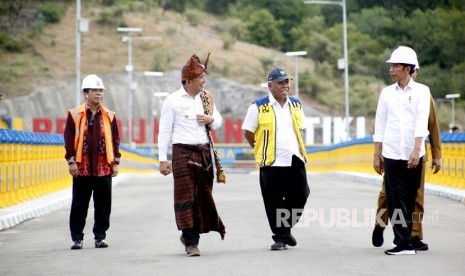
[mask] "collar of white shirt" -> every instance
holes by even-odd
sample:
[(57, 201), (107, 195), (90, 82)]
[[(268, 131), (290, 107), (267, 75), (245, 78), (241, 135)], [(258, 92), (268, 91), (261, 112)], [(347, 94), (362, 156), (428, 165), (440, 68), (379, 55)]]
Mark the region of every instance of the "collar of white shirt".
[[(270, 91), (269, 96), (270, 105), (274, 105), (275, 103), (279, 104), (279, 103), (274, 97)], [(287, 105), (289, 101), (289, 97), (287, 97), (286, 100), (285, 105)]]

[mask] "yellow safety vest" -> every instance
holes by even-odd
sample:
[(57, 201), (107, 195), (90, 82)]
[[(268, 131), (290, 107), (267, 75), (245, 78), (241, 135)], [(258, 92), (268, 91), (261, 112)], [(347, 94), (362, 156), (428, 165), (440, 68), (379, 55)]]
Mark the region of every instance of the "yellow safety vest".
[[(260, 167), (272, 165), (276, 158), (276, 119), (273, 107), (272, 106), (269, 101), (269, 96), (265, 96), (255, 101), (259, 112), (258, 119), (258, 126), (254, 134), (255, 145), (254, 148), (254, 154), (256, 162)], [(299, 150), (305, 161), (306, 162), (307, 155), (305, 145), (304, 145), (302, 132), (303, 120), (301, 111), (302, 107), (300, 100), (294, 97), (289, 97), (290, 101), (290, 109), (294, 131), (297, 137), (299, 146)]]

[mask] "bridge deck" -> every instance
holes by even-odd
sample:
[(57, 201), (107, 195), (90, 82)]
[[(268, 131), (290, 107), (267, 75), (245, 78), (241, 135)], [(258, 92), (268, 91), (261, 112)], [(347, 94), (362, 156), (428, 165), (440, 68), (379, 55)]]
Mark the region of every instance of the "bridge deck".
[(114, 188), (111, 227), (107, 234), (107, 241), (111, 247), (104, 249), (94, 249), (92, 235), (93, 213), (91, 208), (88, 216), (83, 250), (72, 251), (68, 226), (69, 206), (25, 222), (17, 226), (0, 232), (0, 275), (231, 275), (372, 275), (380, 273), (387, 275), (464, 275), (465, 267), (464, 255), (465, 249), (465, 208), (462, 203), (436, 196), (427, 195), (424, 228), (425, 242), (429, 243), (430, 250), (413, 256), (388, 256), (382, 252), (391, 247), (393, 238), (392, 228), (385, 230), (385, 244), (380, 248), (374, 248), (371, 244), (371, 236), (377, 197), (380, 187), (335, 174), (309, 175), (311, 193), (302, 223), (292, 231), (298, 242), (297, 246), (286, 251), (277, 252), (268, 250), (272, 240), (265, 214), (256, 173), (248, 174), (228, 173), (228, 184), (215, 186), (215, 198), (219, 213), (226, 226), (226, 238), (222, 241), (216, 232), (202, 235), (199, 247), (203, 256), (196, 258), (187, 258), (179, 241), (180, 232), (175, 227), (172, 197), (172, 178), (157, 175), (128, 177)]

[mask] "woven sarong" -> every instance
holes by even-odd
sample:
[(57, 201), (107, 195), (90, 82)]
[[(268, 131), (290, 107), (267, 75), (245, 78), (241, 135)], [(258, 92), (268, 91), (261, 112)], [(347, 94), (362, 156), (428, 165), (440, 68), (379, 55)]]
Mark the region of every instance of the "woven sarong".
[(174, 204), (176, 223), (179, 230), (188, 229), (193, 229), (201, 233), (207, 233), (210, 231), (216, 231), (220, 233), (222, 239), (224, 239), (225, 232), (225, 228), (217, 212), (212, 194), (213, 182), (213, 172), (211, 152), (209, 144), (200, 145), (173, 144), (173, 160), (172, 164), (173, 168), (174, 184)]

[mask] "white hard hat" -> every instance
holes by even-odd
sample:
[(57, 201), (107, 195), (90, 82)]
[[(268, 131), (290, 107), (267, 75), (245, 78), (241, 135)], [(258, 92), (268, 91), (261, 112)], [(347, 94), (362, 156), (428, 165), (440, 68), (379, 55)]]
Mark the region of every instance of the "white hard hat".
[(417, 55), (413, 49), (409, 47), (403, 46), (399, 46), (397, 49), (392, 52), (390, 59), (385, 62), (390, 63), (398, 63), (414, 65), (416, 69), (419, 69), (418, 58), (417, 60)]
[(82, 80), (81, 90), (88, 89), (105, 89), (102, 79), (97, 76), (98, 75), (92, 74), (87, 76)]

